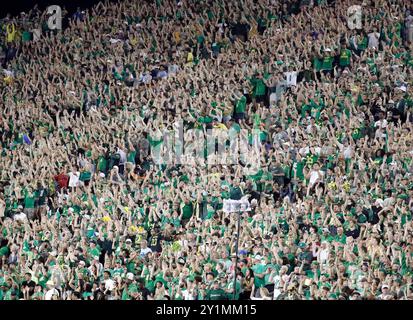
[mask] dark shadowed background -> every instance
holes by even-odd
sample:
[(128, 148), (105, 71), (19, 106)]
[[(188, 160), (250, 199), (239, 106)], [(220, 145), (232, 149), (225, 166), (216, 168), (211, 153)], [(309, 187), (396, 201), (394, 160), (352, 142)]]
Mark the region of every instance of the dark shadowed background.
[[(9, 13), (13, 16), (17, 15), (21, 12), (27, 12), (37, 4), (40, 9), (45, 10), (48, 6), (53, 5), (58, 5), (67, 9), (71, 13), (75, 12), (78, 6), (79, 8), (86, 9), (101, 1), (98, 0), (36, 0), (38, 1), (30, 0), (3, 0), (0, 6), (0, 19), (4, 17)], [(116, 0), (109, 0), (109, 2), (119, 2)], [(134, 0), (139, 1), (141, 0)]]

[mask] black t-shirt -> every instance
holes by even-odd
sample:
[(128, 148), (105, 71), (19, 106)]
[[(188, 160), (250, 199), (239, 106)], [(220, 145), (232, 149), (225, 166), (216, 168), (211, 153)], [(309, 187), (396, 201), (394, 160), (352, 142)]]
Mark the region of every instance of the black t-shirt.
[(145, 287), (141, 288), (143, 289), (139, 289), (139, 294), (140, 292), (144, 300), (147, 300), (147, 298), (150, 294), (150, 291)]
[(150, 249), (154, 252), (160, 252), (162, 251), (161, 242), (163, 239), (164, 238), (160, 235), (156, 234), (149, 237), (149, 245)]
[(356, 228), (346, 231), (345, 234), (348, 238), (349, 236), (353, 237), (355, 239), (357, 239), (359, 237), (360, 233), (360, 229), (356, 227)]
[(105, 300), (105, 295), (100, 288), (98, 289), (94, 292), (94, 299), (97, 300)]
[(308, 82), (314, 79), (312, 70), (304, 70), (299, 72), (297, 78), (297, 82), (307, 81)]
[(378, 213), (381, 209), (380, 207), (373, 206), (371, 211), (369, 212), (368, 213), (368, 219), (367, 221), (371, 224), (377, 224), (380, 220)]
[[(28, 281), (23, 281), (22, 284), (22, 289), (26, 287), (29, 287), (29, 295), (31, 295), (35, 292), (34, 291), (36, 285), (34, 281), (32, 280)], [(23, 296), (23, 292), (21, 295)]]
[(310, 224), (306, 224), (304, 223), (299, 225), (299, 229), (303, 232), (307, 232), (305, 231), (309, 232), (312, 225)]
[(107, 252), (109, 254), (113, 253), (112, 252), (112, 245), (113, 245), (112, 241), (111, 241), (107, 239), (101, 240), (100, 239), (97, 241), (98, 245), (102, 248), (102, 251)]
[(244, 23), (236, 23), (231, 26), (231, 31), (233, 35), (239, 35), (243, 36), (247, 38), (248, 37), (249, 25)]
[(7, 239), (1, 239), (0, 237), (0, 248), (7, 246), (9, 242)]

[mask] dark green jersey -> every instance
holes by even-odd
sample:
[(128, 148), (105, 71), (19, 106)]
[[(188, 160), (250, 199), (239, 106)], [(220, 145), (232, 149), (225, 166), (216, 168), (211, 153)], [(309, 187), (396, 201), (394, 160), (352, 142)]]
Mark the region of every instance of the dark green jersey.
[(324, 57), (324, 58), (322, 62), (322, 70), (331, 70), (333, 69), (333, 65), (334, 57), (332, 56), (328, 56)]
[(223, 300), (227, 299), (227, 293), (222, 289), (211, 289), (207, 291), (206, 301), (207, 300)]
[(345, 49), (341, 51), (340, 56), (339, 62), (340, 66), (345, 67), (350, 65), (351, 59), (351, 55), (352, 55), (350, 50), (349, 49)]

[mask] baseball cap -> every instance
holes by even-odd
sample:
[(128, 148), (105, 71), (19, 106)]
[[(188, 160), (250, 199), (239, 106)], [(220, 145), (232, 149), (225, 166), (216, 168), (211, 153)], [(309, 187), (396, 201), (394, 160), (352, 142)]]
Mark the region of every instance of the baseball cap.
[(127, 277), (128, 280), (133, 280), (134, 278), (134, 277), (133, 273), (129, 273), (131, 272), (127, 273), (126, 277)]

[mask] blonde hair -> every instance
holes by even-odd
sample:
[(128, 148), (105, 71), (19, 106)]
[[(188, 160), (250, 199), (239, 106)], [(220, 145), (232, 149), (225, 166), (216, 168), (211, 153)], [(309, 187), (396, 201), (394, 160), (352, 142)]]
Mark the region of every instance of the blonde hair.
[(264, 295), (265, 297), (269, 297), (270, 295), (268, 289), (264, 287), (261, 287), (260, 290), (260, 294), (263, 299)]

